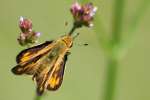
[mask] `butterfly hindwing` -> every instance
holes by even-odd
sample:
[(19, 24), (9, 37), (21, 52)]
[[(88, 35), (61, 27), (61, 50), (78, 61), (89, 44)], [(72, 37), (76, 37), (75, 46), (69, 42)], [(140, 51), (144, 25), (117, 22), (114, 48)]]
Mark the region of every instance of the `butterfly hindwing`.
[(36, 72), (33, 77), (33, 80), (35, 80), (37, 85), (37, 94), (40, 95), (44, 92), (46, 85), (45, 85), (48, 78), (52, 69), (53, 69), (53, 65), (54, 65), (58, 57), (58, 56), (51, 57), (49, 56), (53, 54), (51, 52), (49, 55), (48, 53), (45, 57), (45, 59), (43, 59), (42, 63), (41, 63), (36, 71)]
[(47, 88), (49, 90), (56, 90), (60, 87), (63, 80), (64, 71), (65, 67), (65, 64), (67, 60), (67, 56), (66, 54), (63, 58), (59, 57), (58, 57), (56, 61), (55, 60), (51, 68), (48, 70), (48, 68), (40, 72), (42, 73), (38, 74), (40, 75), (34, 76), (36, 78), (37, 86), (37, 93), (38, 95), (42, 95), (45, 89)]
[(56, 90), (61, 86), (63, 79), (64, 72), (65, 68), (66, 60), (67, 62), (67, 55), (68, 57), (67, 53), (63, 58), (59, 58), (56, 63), (54, 67), (55, 68), (53, 72), (53, 69), (50, 74), (51, 74), (47, 82), (48, 86), (47, 84), (47, 89), (50, 90)]
[(42, 95), (45, 89), (45, 83), (47, 79), (48, 75), (49, 68), (48, 67), (44, 69), (39, 73), (41, 74), (35, 74), (33, 77), (34, 80), (35, 78), (37, 85), (37, 93), (38, 95)]

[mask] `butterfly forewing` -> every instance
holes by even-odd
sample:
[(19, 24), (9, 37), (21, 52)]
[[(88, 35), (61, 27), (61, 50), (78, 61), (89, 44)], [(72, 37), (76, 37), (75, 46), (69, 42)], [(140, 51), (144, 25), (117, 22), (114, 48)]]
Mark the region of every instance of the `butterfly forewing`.
[(27, 74), (31, 75), (34, 74), (34, 73), (36, 69), (35, 69), (38, 64), (38, 63), (41, 59), (40, 60), (41, 56), (39, 56), (31, 60), (24, 64), (19, 64), (13, 68), (12, 67), (12, 72), (17, 75), (23, 74)]
[(17, 63), (27, 62), (28, 61), (35, 58), (36, 57), (42, 54), (43, 54), (49, 50), (50, 50), (51, 46), (48, 46), (54, 41), (48, 41), (44, 43), (43, 44), (32, 47), (24, 50), (17, 55), (16, 60)]
[(48, 48), (48, 47), (52, 42), (53, 41), (48, 41), (40, 45), (26, 49), (19, 53), (17, 57), (16, 56), (16, 60), (18, 64), (16, 67), (12, 68), (12, 72), (15, 74), (21, 75), (19, 74), (26, 74), (24, 73), (29, 74), (33, 74), (35, 70), (37, 65), (41, 60), (42, 57), (51, 50), (50, 45), (49, 49), (44, 51), (44, 48)]

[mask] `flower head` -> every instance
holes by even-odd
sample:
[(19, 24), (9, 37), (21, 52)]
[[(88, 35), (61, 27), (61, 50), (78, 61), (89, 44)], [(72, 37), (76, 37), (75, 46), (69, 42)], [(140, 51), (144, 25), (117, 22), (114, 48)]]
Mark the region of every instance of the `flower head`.
[(97, 7), (94, 7), (92, 3), (88, 3), (83, 5), (81, 5), (77, 2), (72, 5), (70, 10), (74, 18), (74, 23), (78, 25), (78, 27), (81, 27), (83, 25), (89, 27), (93, 26), (92, 22), (93, 20), (93, 18), (97, 10)]
[(19, 26), (22, 32), (31, 32), (32, 30), (32, 21), (29, 19), (27, 19), (21, 16), (19, 22)]
[(22, 32), (21, 31), (20, 35), (17, 40), (18, 40), (19, 44), (22, 46), (23, 46), (36, 43), (38, 38), (40, 37), (41, 33), (40, 32), (36, 32), (32, 30), (32, 21), (31, 20), (26, 18), (20, 17), (19, 24), (19, 26)]

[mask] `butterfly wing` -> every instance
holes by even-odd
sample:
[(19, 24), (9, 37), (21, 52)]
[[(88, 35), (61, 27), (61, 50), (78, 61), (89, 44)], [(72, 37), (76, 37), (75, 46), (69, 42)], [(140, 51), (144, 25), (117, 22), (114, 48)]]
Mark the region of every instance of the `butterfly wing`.
[[(32, 59), (33, 59), (38, 56), (44, 53), (50, 49), (51, 47), (52, 46), (48, 46), (54, 41), (46, 41), (45, 43), (32, 47), (24, 50), (19, 53), (16, 58), (16, 62), (19, 63), (26, 62)], [(43, 49), (44, 48), (46, 49)]]
[(19, 75), (26, 73), (27, 74), (33, 74), (36, 69), (35, 68), (40, 60), (41, 57), (39, 56), (31, 60), (25, 64), (19, 64), (10, 70), (14, 73), (14, 74)]
[(65, 64), (67, 60), (67, 54), (63, 57), (58, 57), (57, 60), (55, 60), (52, 66), (49, 70), (47, 69), (43, 70), (40, 74), (40, 75), (34, 77), (36, 77), (37, 87), (37, 93), (38, 95), (42, 95), (45, 89), (47, 88), (49, 90), (57, 90), (61, 85), (63, 78), (65, 66)]
[[(30, 75), (34, 74), (34, 73), (38, 67), (38, 65), (41, 61), (40, 57), (41, 58), (42, 57), (51, 50), (51, 46), (49, 45), (53, 42), (51, 41), (47, 41), (49, 42), (46, 42), (40, 45), (32, 47), (28, 49), (23, 50), (16, 58), (16, 60), (18, 64), (18, 65), (11, 69), (13, 70), (11, 70), (14, 74), (18, 75), (23, 74), (25, 73), (26, 74), (32, 74)], [(46, 51), (45, 49), (46, 47)]]
[(63, 58), (59, 59), (58, 60), (54, 67), (55, 69), (56, 70), (52, 71), (48, 81), (46, 82), (48, 83), (47, 88), (49, 90), (56, 90), (61, 86), (63, 79), (64, 72), (65, 68), (66, 60), (67, 62), (67, 55), (68, 57), (67, 53)]

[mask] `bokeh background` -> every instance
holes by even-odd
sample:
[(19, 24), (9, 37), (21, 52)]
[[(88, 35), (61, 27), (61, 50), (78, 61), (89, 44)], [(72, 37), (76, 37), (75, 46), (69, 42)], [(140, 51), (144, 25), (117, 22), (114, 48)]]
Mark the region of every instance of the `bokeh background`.
[[(69, 11), (69, 9), (74, 0), (9, 0), (0, 0), (0, 100), (34, 100), (35, 94), (35, 85), (30, 76), (16, 76), (11, 73), (10, 69), (16, 65), (15, 58), (20, 51), (24, 49), (23, 47), (19, 46), (16, 40), (20, 32), (18, 26), (18, 22), (19, 16), (24, 16), (33, 20), (33, 28), (37, 31), (42, 32), (42, 36), (40, 38), (41, 43), (47, 40), (55, 39), (68, 32), (72, 25), (72, 17)], [(74, 41), (74, 45), (71, 51), (66, 67), (64, 80), (62, 85), (59, 90), (54, 92), (48, 91), (42, 100), (102, 100), (104, 90), (104, 86), (106, 73), (106, 64), (105, 55), (97, 39), (97, 34), (104, 34), (102, 33), (97, 33), (91, 28), (83, 28), (76, 31), (81, 33), (78, 38)], [(129, 49), (124, 58), (120, 60), (120, 65), (118, 70), (115, 94), (115, 100), (150, 100), (150, 44), (150, 33), (150, 8), (141, 19), (139, 26), (134, 35), (132, 44)], [(107, 32), (111, 31), (112, 12), (113, 4), (112, 6), (114, 0), (93, 0), (92, 2), (99, 7), (97, 14), (103, 22)], [(129, 26), (130, 19), (136, 11), (142, 0), (125, 0), (126, 5), (124, 8), (125, 11), (123, 29), (125, 39), (129, 35), (126, 30)], [(80, 45), (81, 44), (88, 43), (89, 45), (85, 47)], [(65, 22), (69, 22), (67, 26), (65, 26)]]

